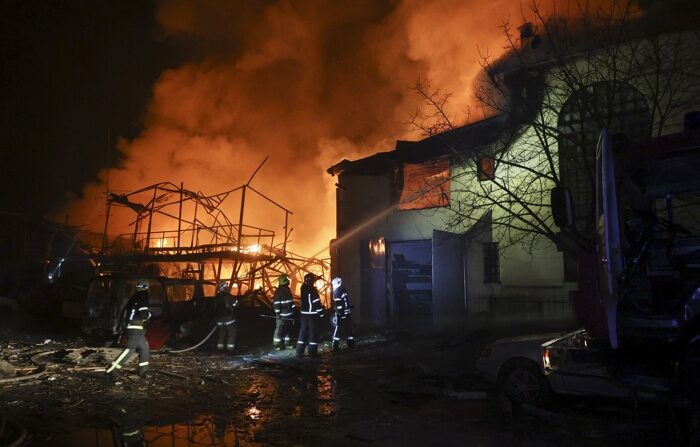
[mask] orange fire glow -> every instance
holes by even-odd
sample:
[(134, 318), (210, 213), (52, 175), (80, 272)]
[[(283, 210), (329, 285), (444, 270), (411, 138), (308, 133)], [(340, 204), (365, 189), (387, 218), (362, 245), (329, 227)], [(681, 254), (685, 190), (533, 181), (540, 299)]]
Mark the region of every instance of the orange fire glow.
[[(188, 63), (162, 73), (154, 88), (141, 135), (132, 140), (117, 143), (124, 158), (120, 165), (100, 173), (98, 182), (86, 186), (82, 200), (69, 204), (70, 219), (100, 233), (104, 225), (104, 194), (107, 182), (112, 192), (123, 193), (162, 181), (183, 182), (188, 189), (214, 194), (244, 184), (265, 156), (271, 156), (251, 184), (292, 211), (292, 250), (301, 254), (317, 253), (335, 236), (335, 181), (324, 170), (343, 159), (354, 159), (393, 148), (395, 140), (416, 137), (404, 122), (419, 100), (409, 88), (419, 77), (454, 94), (451, 113), (456, 114), (472, 101), (472, 82), (479, 70), (479, 49), (495, 55), (503, 51), (500, 24), (509, 16), (519, 24), (522, 2), (515, 0), (458, 0), (379, 2), (372, 0), (353, 2), (330, 2), (323, 0), (279, 1), (255, 9), (246, 2), (194, 2), (183, 0), (159, 1), (158, 21), (165, 37), (192, 42), (199, 51)], [(113, 235), (132, 232), (133, 215), (114, 219), (109, 230)], [(268, 211), (260, 208), (249, 213), (247, 222), (265, 227)], [(166, 235), (149, 243), (154, 247), (172, 247), (177, 243)], [(236, 215), (236, 204), (224, 209), (230, 215)], [(154, 231), (172, 230), (155, 226)]]

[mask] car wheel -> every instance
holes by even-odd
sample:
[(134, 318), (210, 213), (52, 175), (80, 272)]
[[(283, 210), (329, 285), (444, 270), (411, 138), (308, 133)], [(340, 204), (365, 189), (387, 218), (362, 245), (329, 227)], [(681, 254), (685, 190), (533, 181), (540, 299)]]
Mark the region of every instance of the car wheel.
[(544, 403), (549, 394), (549, 388), (545, 378), (535, 364), (519, 363), (507, 372), (502, 383), (502, 389), (507, 397), (512, 401), (516, 403), (536, 405)]

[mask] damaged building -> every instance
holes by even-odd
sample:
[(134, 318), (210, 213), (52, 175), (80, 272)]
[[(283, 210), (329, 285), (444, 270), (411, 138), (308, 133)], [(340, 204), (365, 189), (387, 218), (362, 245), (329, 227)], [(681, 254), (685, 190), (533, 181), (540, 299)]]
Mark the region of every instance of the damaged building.
[[(514, 312), (539, 312), (547, 304), (549, 312), (566, 316), (569, 311), (566, 296), (569, 288), (564, 280), (562, 255), (552, 246), (532, 256), (513, 248), (504, 252), (492, 235), (490, 212), (486, 212), (467, 231), (457, 232), (444, 229), (449, 205), (459, 198), (450, 181), (463, 159), (472, 159), (491, 145), (498, 143), (508, 127), (507, 117), (501, 115), (415, 142), (398, 141), (394, 151), (378, 153), (356, 161), (343, 160), (327, 171), (337, 177), (337, 238), (332, 245), (333, 268), (356, 290), (358, 312), (364, 322), (376, 326), (394, 325), (410, 327), (442, 327), (463, 322), (467, 317), (497, 308), (510, 308)], [(482, 159), (484, 169), (474, 181), (485, 181), (494, 167), (491, 159)]]
[[(560, 230), (553, 222), (549, 195), (556, 187), (570, 190), (576, 221), (571, 233), (588, 231), (595, 226), (595, 170), (596, 146), (601, 129), (608, 128), (616, 150), (634, 150), (636, 144), (649, 138), (697, 128), (698, 91), (696, 78), (698, 37), (695, 32), (679, 32), (637, 25), (626, 30), (626, 37), (618, 41), (578, 40), (565, 30), (547, 29), (561, 34), (556, 46), (540, 38), (531, 24), (520, 28), (521, 36), (510, 55), (485, 66), (484, 77), (477, 82), (477, 95), (492, 106), (493, 114), (485, 119), (436, 133), (418, 141), (397, 141), (394, 149), (354, 161), (342, 160), (326, 171), (336, 177), (337, 235), (331, 250), (333, 270), (343, 277), (356, 298), (359, 319), (373, 326), (438, 328), (458, 324), (479, 313), (506, 318), (573, 318), (570, 293), (578, 284), (576, 258), (561, 242)], [(663, 82), (652, 82), (657, 74)]]

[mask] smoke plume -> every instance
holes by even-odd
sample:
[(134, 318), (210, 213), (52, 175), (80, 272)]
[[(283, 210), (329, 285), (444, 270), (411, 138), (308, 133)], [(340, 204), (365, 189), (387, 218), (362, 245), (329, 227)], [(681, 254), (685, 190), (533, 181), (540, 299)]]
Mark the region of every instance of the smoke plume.
[[(119, 165), (99, 174), (99, 182), (85, 186), (84, 198), (69, 205), (71, 218), (101, 232), (104, 218), (103, 194), (108, 180), (110, 191), (125, 193), (160, 181), (183, 182), (185, 188), (211, 194), (243, 185), (266, 156), (270, 157), (252, 182), (253, 187), (292, 210), (293, 251), (309, 255), (328, 245), (335, 232), (334, 180), (325, 170), (344, 158), (354, 159), (392, 148), (396, 139), (416, 138), (411, 128), (403, 124), (420, 99), (409, 88), (420, 78), (454, 94), (449, 112), (456, 114), (472, 101), (471, 83), (480, 69), (479, 54), (503, 52), (501, 24), (510, 17), (518, 23), (522, 8), (517, 0), (444, 0), (425, 2), (420, 0), (331, 2), (324, 0), (237, 2), (168, 0), (158, 3), (157, 18), (164, 37), (181, 43), (191, 56), (188, 63), (163, 73), (154, 86), (142, 133), (136, 139), (119, 141), (118, 148), (124, 157)], [(252, 213), (246, 223), (265, 227), (265, 216)], [(236, 208), (225, 211), (234, 216)]]

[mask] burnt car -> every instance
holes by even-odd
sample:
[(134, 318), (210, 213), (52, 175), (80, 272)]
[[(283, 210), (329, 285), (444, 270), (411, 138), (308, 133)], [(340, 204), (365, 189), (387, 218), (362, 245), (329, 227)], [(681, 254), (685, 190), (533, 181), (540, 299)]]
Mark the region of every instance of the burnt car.
[[(133, 294), (136, 283), (144, 279), (149, 280), (149, 306), (152, 317), (147, 327), (146, 336), (152, 349), (159, 349), (166, 344), (175, 342), (179, 345), (190, 343), (200, 340), (212, 330), (216, 321), (217, 303), (215, 298), (216, 286), (215, 281), (159, 277), (146, 277), (142, 275), (109, 274), (97, 276), (90, 282), (84, 303), (81, 326), (84, 333), (108, 340), (115, 340), (123, 331), (125, 306)], [(256, 290), (237, 297), (239, 301), (239, 340), (254, 342), (271, 339), (274, 326), (274, 314), (270, 302), (261, 292)]]
[(154, 320), (160, 318), (164, 313), (163, 278), (150, 278), (138, 275), (128, 275), (108, 274), (94, 277), (89, 283), (83, 306), (83, 311), (81, 327), (84, 334), (111, 337), (120, 333), (122, 329), (124, 308), (130, 298), (134, 294), (136, 284), (145, 279), (149, 282), (150, 307)]
[[(149, 282), (149, 306), (152, 316), (149, 326), (149, 340), (152, 346), (158, 347), (172, 334), (171, 326), (181, 318), (191, 313), (192, 306), (188, 303), (199, 294), (204, 294), (204, 286), (189, 280), (173, 280), (163, 277), (149, 277), (142, 275), (120, 274), (106, 274), (94, 277), (89, 283), (82, 307), (82, 314), (78, 315), (81, 320), (81, 330), (87, 335), (108, 340), (116, 338), (123, 330), (127, 302), (134, 293), (136, 284), (144, 279)], [(75, 316), (76, 309), (81, 309), (74, 302), (63, 307), (64, 316)]]
[[(233, 297), (239, 300), (236, 313), (237, 325), (237, 347), (245, 347), (267, 345), (271, 342), (275, 325), (274, 312), (270, 300), (259, 290), (253, 290)], [(167, 344), (175, 350), (202, 349), (211, 348), (215, 343), (216, 338), (215, 334), (218, 304), (214, 295), (191, 299), (192, 313), (176, 319), (176, 332)]]

